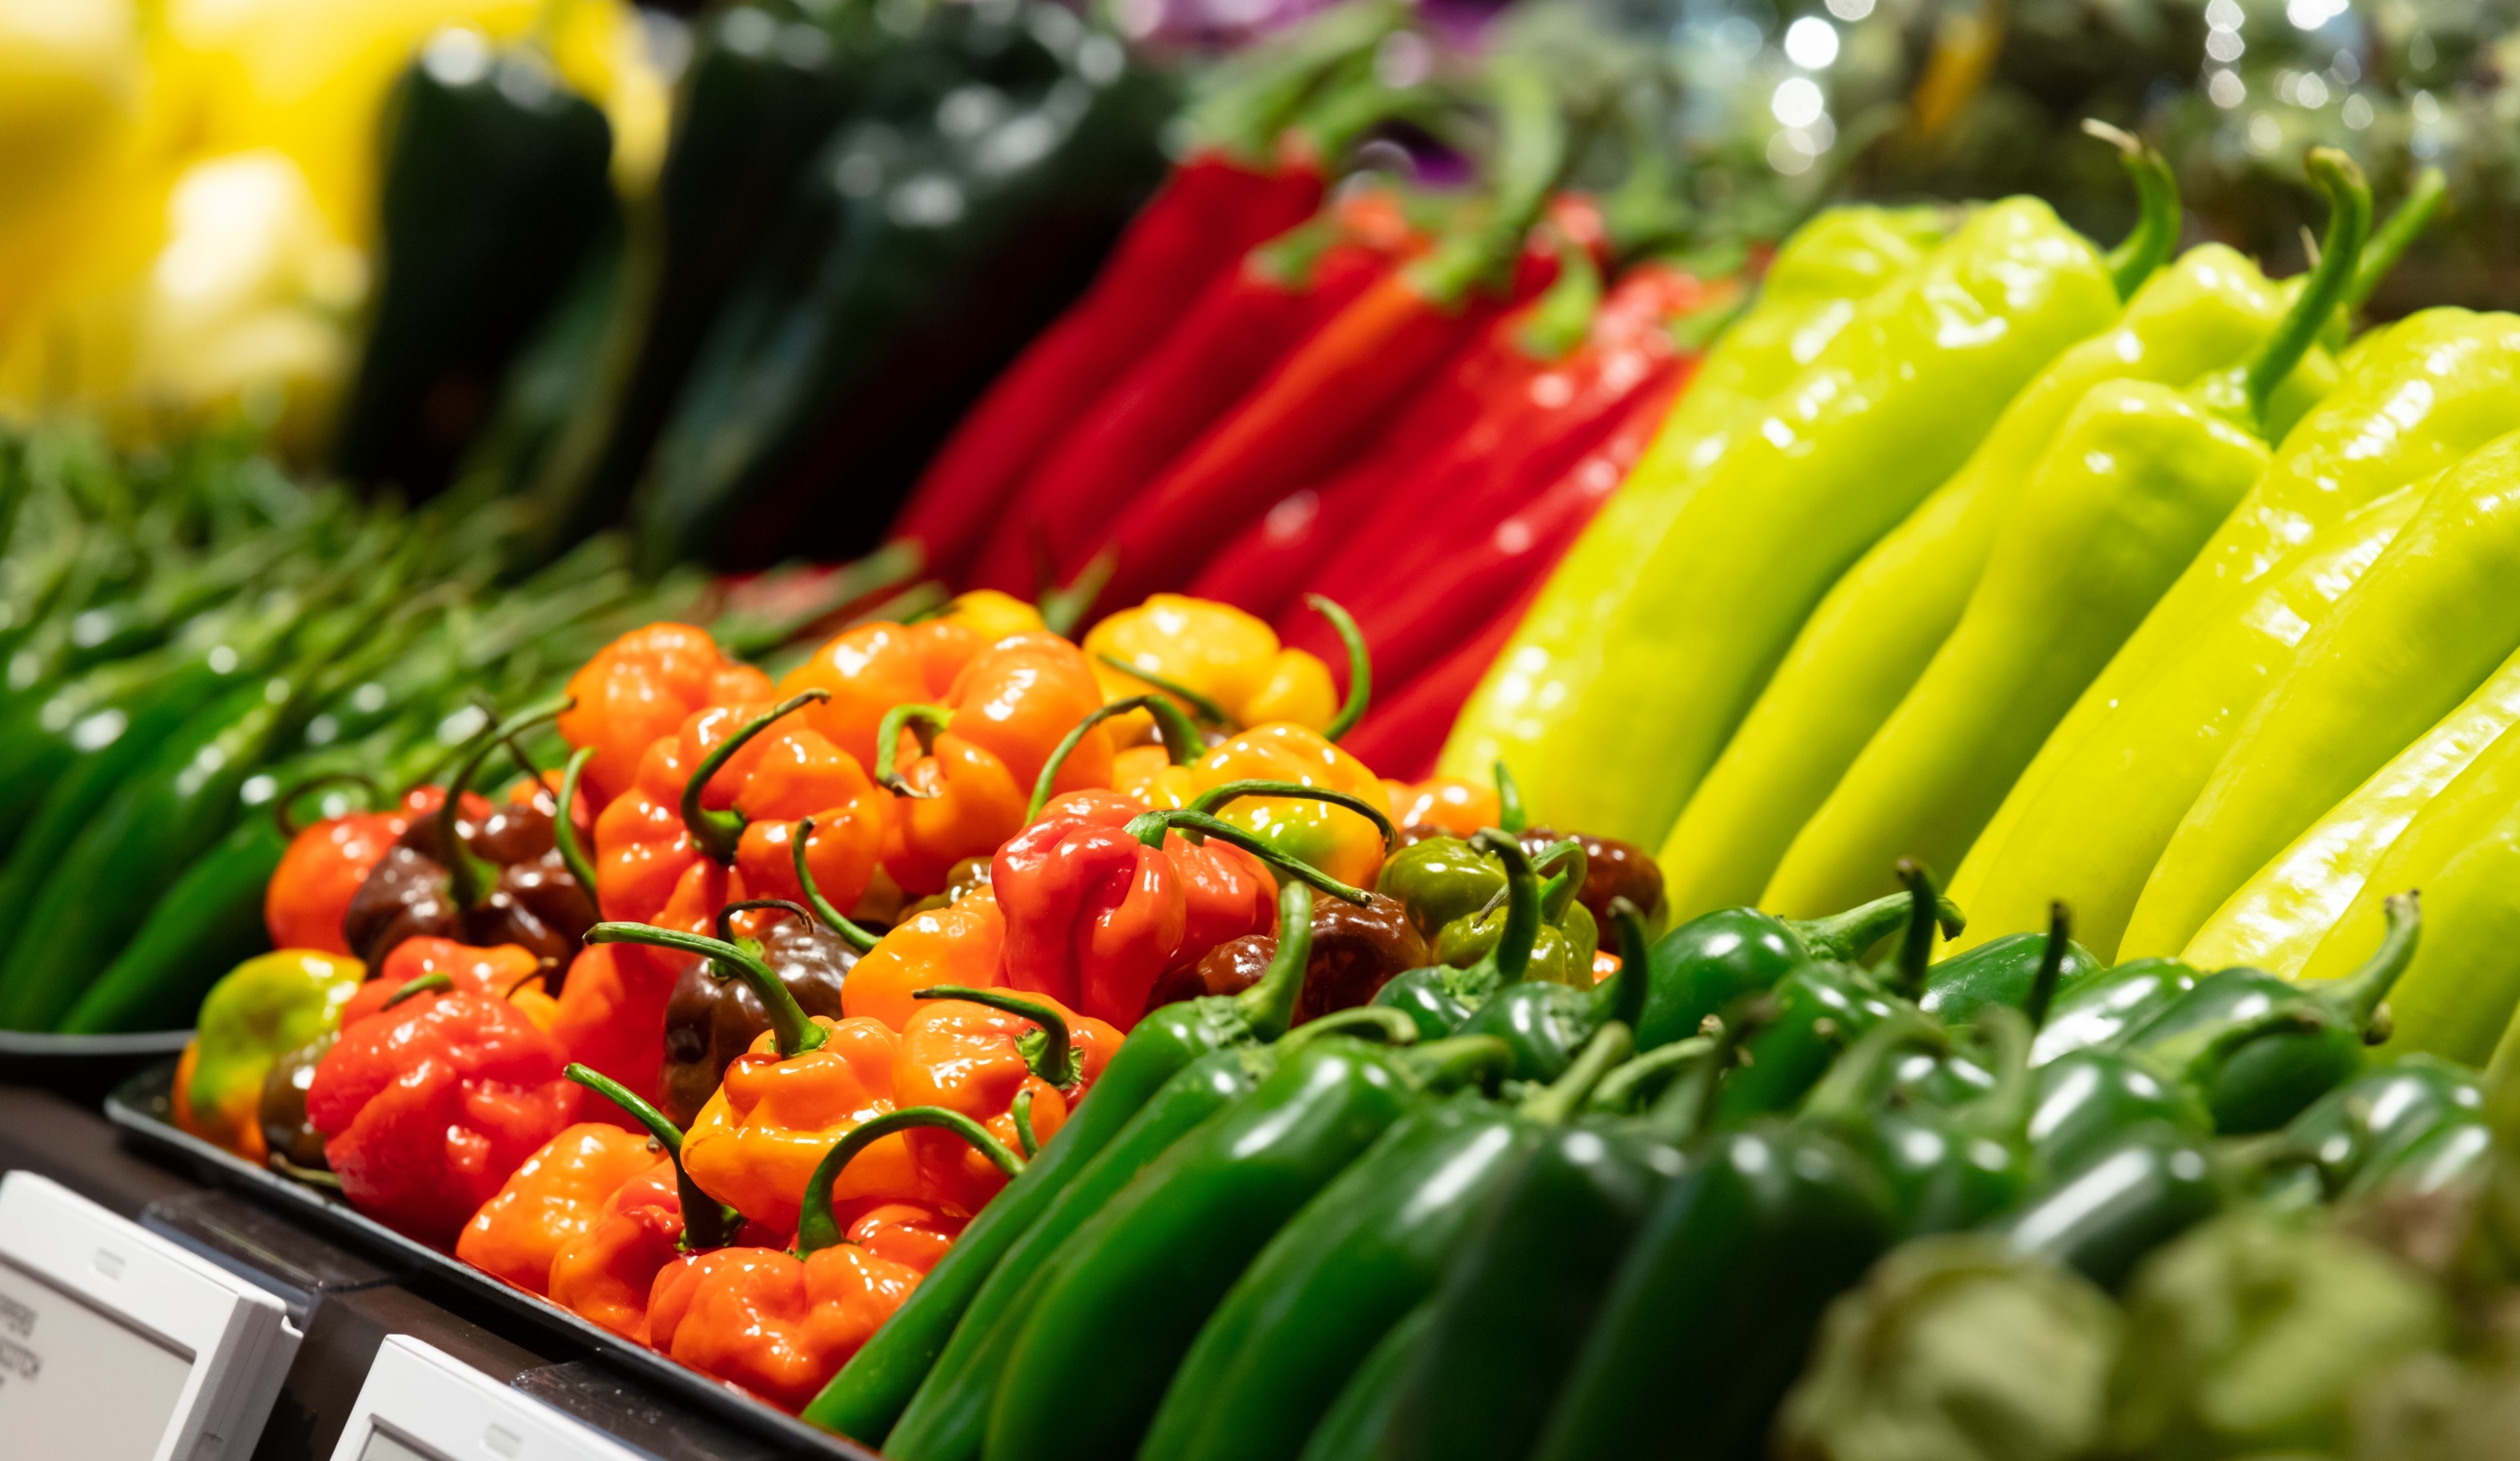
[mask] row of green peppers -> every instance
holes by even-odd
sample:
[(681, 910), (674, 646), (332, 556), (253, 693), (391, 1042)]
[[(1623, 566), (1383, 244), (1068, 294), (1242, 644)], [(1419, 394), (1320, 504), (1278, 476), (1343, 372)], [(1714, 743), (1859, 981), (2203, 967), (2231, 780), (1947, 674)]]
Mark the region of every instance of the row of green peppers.
[[(1907, 891), (1824, 921), (1791, 922), (1743, 908), (1703, 915), (1651, 942), (1634, 907), (1616, 906), (1622, 967), (1597, 987), (1524, 977), (1573, 868), (1548, 887), (1515, 837), (1492, 830), (1474, 841), (1507, 874), (1493, 942), (1472, 964), (1402, 974), (1370, 1005), (1283, 1034), (1308, 941), (1310, 890), (1288, 887), (1272, 969), (1242, 996), (1167, 1005), (1120, 1050), (1094, 1095), (805, 1414), (909, 1461), (1085, 1456), (1599, 1455), (1665, 1436), (1676, 1412), (1709, 1454), (1754, 1454), (1822, 1308), (1894, 1241), (1917, 1233), (1982, 1226), (2115, 1283), (2140, 1256), (2247, 1185), (2309, 1200), (2413, 1171), (2438, 1175), (2474, 1152), (2474, 1082), (2450, 1066), (2398, 1065), (2359, 1079), (2423, 1085), (2431, 1100), (2349, 1098), (2384, 996), (2414, 948), (2413, 902), (2398, 904), (2389, 940), (2354, 979), (2308, 991), (2246, 968), (2204, 973), (2159, 960), (2107, 970), (2054, 927), (1928, 963), (1959, 915), (1912, 866)], [(2211, 1138), (2263, 1132), (2242, 1168)], [(1852, 961), (1895, 933), (1897, 950), (1875, 969)]]

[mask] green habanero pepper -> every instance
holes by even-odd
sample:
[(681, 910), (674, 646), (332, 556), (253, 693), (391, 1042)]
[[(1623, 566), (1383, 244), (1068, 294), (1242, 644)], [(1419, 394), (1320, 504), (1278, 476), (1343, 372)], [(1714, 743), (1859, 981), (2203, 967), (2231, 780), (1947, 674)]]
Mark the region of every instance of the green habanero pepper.
[(1165, 1153), (1065, 1244), (1042, 1276), (1044, 1289), (1015, 1345), (991, 1414), (985, 1453), (993, 1461), (1096, 1460), (1134, 1453), (1186, 1350), (1234, 1283), (1281, 1228), (1427, 1094), (1501, 1072), (1507, 1053), (1501, 1041), (1479, 1037), (1398, 1051), (1334, 1036), (1309, 1041), (1239, 1103)]
[(1255, 1461), (1294, 1453), (1379, 1340), (1433, 1292), (1491, 1191), (1508, 1176), (1547, 1131), (1570, 1122), (1595, 1085), (1633, 1048), (1627, 1026), (1604, 1025), (1561, 1078), (1509, 1108), (1470, 1092), (1406, 1116), (1287, 1223), (1238, 1281), (1191, 1346), (1137, 1453), (1142, 1461)]
[[(1302, 984), (1311, 921), (1312, 890), (1291, 878), (1280, 891), (1280, 928), (1290, 932), (1262, 978), (1237, 996), (1200, 997), (1160, 1006), (1142, 1018), (1069, 1120), (1017, 1177), (985, 1207), (881, 1329), (847, 1362), (805, 1410), (815, 1424), (872, 1444), (883, 1443), (927, 1378), (995, 1268), (1088, 1167), (1185, 1068), (1213, 1052), (1272, 1041), (1285, 1034)], [(949, 1421), (922, 1422), (921, 1436)], [(1303, 956), (1287, 957), (1288, 948), (1303, 950)], [(1038, 1263), (1048, 1257), (1038, 1252), (1026, 1261)]]
[(1370, 1006), (1403, 1011), (1418, 1026), (1421, 1039), (1441, 1039), (1453, 1033), (1503, 987), (1524, 980), (1545, 930), (1543, 893), (1536, 870), (1513, 835), (1489, 828), (1471, 839), (1470, 847), (1498, 859), (1506, 871), (1505, 900), (1497, 941), (1474, 963), (1461, 968), (1440, 964), (1404, 972), (1384, 983)]
[[(1588, 989), (1594, 981), (1594, 956), (1599, 945), (1599, 932), (1589, 908), (1577, 899), (1589, 868), (1581, 843), (1568, 838), (1536, 852), (1524, 846), (1536, 872), (1550, 873), (1541, 890), (1543, 925), (1521, 979)], [(1501, 942), (1507, 914), (1501, 905), (1452, 921), (1441, 929), (1430, 947), (1435, 962), (1464, 969), (1476, 963)]]
[(1614, 1022), (1631, 1031), (1645, 991), (1643, 967), (1647, 945), (1642, 918), (1636, 907), (1623, 899), (1611, 905), (1621, 941), (1622, 958), (1619, 972), (1588, 989), (1532, 978), (1506, 985), (1459, 1026), (1459, 1035), (1493, 1035), (1505, 1040), (1512, 1053), (1509, 1079), (1547, 1084), (1560, 1079), (1599, 1031)]

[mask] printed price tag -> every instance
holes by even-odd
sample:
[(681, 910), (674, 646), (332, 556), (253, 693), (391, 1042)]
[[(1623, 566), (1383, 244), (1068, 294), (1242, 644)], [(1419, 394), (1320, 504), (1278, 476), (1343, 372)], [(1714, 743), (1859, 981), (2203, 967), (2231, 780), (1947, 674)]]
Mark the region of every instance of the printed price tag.
[(10, 1455), (75, 1456), (102, 1461), (210, 1461), (250, 1452), (300, 1341), (280, 1300), (42, 1176), (15, 1171), (0, 1179), (0, 1435)]
[(508, 1388), (417, 1339), (397, 1334), (382, 1343), (331, 1461), (644, 1461), (639, 1453), (534, 1398)]

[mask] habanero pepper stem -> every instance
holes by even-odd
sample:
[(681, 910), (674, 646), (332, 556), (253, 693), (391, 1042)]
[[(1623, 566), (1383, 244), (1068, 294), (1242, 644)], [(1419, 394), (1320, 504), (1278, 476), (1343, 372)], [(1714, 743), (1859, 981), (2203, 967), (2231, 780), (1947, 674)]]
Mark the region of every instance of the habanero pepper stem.
[(1642, 1011), (1649, 986), (1651, 937), (1645, 927), (1641, 909), (1630, 900), (1622, 896), (1612, 901), (1609, 911), (1617, 934), (1621, 965), (1618, 973), (1597, 988), (1597, 1012), (1604, 1024), (1615, 1022), (1634, 1031)]
[(916, 735), (922, 752), (932, 754), (935, 735), (949, 725), (953, 712), (945, 706), (921, 703), (906, 703), (892, 706), (881, 719), (877, 736), (878, 752), (874, 774), (877, 783), (898, 795), (915, 799), (932, 799), (941, 793), (935, 790), (921, 790), (911, 785), (897, 769), (897, 748), (900, 735), (906, 728)]
[(1026, 1163), (970, 1117), (942, 1107), (921, 1106), (880, 1114), (853, 1128), (839, 1139), (817, 1166), (804, 1190), (794, 1252), (800, 1258), (844, 1241), (845, 1235), (832, 1215), (832, 1192), (838, 1178), (850, 1160), (878, 1139), (903, 1130), (925, 1128), (946, 1129), (963, 1138), (1011, 1179), (1020, 1174)]
[(1039, 1154), (1040, 1143), (1031, 1120), (1034, 1092), (1028, 1087), (1018, 1091), (1010, 1108), (1010, 1116), (1015, 1129), (1022, 1155), (1028, 1162)]
[(296, 821), (292, 810), (293, 804), (307, 793), (322, 787), (348, 784), (360, 786), (367, 791), (372, 805), (382, 793), (373, 777), (357, 771), (341, 771), (315, 775), (300, 781), (275, 799), (271, 812), (274, 823), (285, 841), (292, 841), (305, 828)]
[(2304, 164), (2311, 181), (2329, 198), (2331, 212), (2318, 262), (2292, 308), (2248, 366), (2244, 382), (2252, 423), (2264, 423), (2269, 399), (2324, 329), (2339, 305), (2349, 297), (2371, 223), (2371, 195), (2360, 165), (2340, 149), (2321, 147), (2312, 149)]
[[(1253, 855), (1272, 867), (1290, 873), (1326, 893), (1362, 908), (1370, 903), (1370, 895), (1270, 846), (1252, 833), (1215, 818), (1186, 808), (1145, 814), (1131, 819), (1122, 830), (1147, 847), (1160, 847), (1167, 831), (1217, 837)], [(1308, 788), (1291, 788), (1279, 794), (1319, 795)]]
[[(1064, 736), (1042, 766), (1025, 812), (1025, 822), (1035, 820), (1052, 796), (1058, 776), (1068, 758), (1094, 727), (1114, 717), (1143, 709), (1154, 720), (1157, 735), (1172, 766), (1193, 765), (1206, 743), (1189, 715), (1166, 693), (1127, 696), (1109, 701), (1083, 719)], [(1133, 677), (1141, 672), (1129, 668)]]
[(752, 899), (732, 902), (721, 907), (715, 915), (716, 938), (732, 946), (742, 947), (742, 942), (733, 930), (731, 921), (735, 914), (774, 908), (793, 913), (810, 924), (816, 919), (813, 910), (805, 906), (787, 899)]
[(396, 990), (380, 1008), (380, 1012), (392, 1008), (421, 994), (451, 991), (453, 987), (451, 976), (441, 971), (415, 977)]
[(809, 688), (785, 700), (737, 730), (703, 757), (686, 783), (680, 806), (681, 818), (694, 842), (705, 856), (722, 864), (732, 864), (748, 819), (739, 810), (707, 811), (701, 807), (701, 797), (709, 780), (738, 750), (784, 717), (811, 703), (830, 699), (829, 689)]
[[(554, 720), (574, 706), (574, 697), (563, 697), (532, 708), (504, 725), (493, 716), (451, 775), (444, 798), (436, 814), (436, 848), (448, 874), (451, 898), (459, 908), (472, 908), (481, 902), (484, 880), (483, 862), (458, 833), (462, 798), (490, 753), (518, 732)], [(581, 884), (591, 890), (593, 883)]]
[(572, 752), (562, 775), (559, 810), (554, 821), (554, 839), (563, 863), (582, 889), (597, 889), (596, 871), (577, 836), (573, 813), (583, 770), (599, 752), (598, 746), (589, 745)]
[(808, 863), (807, 853), (816, 819), (810, 816), (799, 819), (791, 840), (791, 853), (795, 873), (813, 915), (835, 932), (857, 952), (862, 954), (871, 951), (878, 941), (878, 937), (839, 911), (822, 895)]
[(2125, 167), (2138, 194), (2139, 212), (2137, 224), (2124, 241), (2104, 256), (2120, 298), (2127, 299), (2169, 258), (2181, 231), (2182, 207), (2175, 178), (2165, 158), (2134, 135), (2097, 119), (2086, 119), (2081, 127), (2086, 134), (2119, 148)]
[(1269, 779), (1240, 779), (1220, 784), (1201, 793), (1183, 810), (1211, 817), (1219, 808), (1242, 796), (1283, 796), (1318, 801), (1355, 812), (1371, 820), (1381, 835), (1386, 855), (1397, 847), (1397, 831), (1386, 813), (1366, 800), (1350, 793)]
[(2415, 241), (2426, 231), (2447, 199), (2447, 178), (2440, 167), (2427, 167), (2418, 174), (2407, 197), (2386, 223), (2373, 230), (2359, 258), (2353, 279), (2338, 306), (2349, 313), (2362, 307)]
[(642, 1125), (663, 1149), (674, 1168), (683, 1222), (677, 1247), (687, 1253), (730, 1246), (744, 1219), (739, 1211), (708, 1196), (692, 1181), (681, 1161), (684, 1132), (655, 1107), (610, 1078), (577, 1062), (563, 1068), (565, 1078), (608, 1099)]
[(1342, 605), (1321, 593), (1306, 594), (1304, 601), (1330, 623), (1346, 649), (1349, 671), (1349, 688), (1341, 709), (1322, 734), (1334, 743), (1356, 728), (1371, 706), (1372, 683), (1371, 656), (1367, 641), (1352, 614)]
[(705, 936), (639, 923), (608, 921), (596, 924), (583, 936), (586, 944), (630, 943), (669, 949), (716, 960), (742, 979), (765, 1008), (781, 1059), (821, 1047), (829, 1038), (824, 1029), (805, 1015), (778, 974), (757, 956), (735, 945)]
[(1537, 943), (1543, 920), (1543, 903), (1536, 870), (1515, 835), (1497, 829), (1483, 829), (1470, 840), (1473, 849), (1496, 856), (1507, 867), (1506, 917), (1492, 954), (1496, 968), (1520, 971), (1527, 967)]
[(1099, 652), (1096, 657), (1102, 663), (1141, 681), (1177, 699), (1198, 720), (1228, 732), (1241, 729), (1234, 717), (1227, 712), (1219, 702), (1181, 683), (1148, 670), (1129, 660), (1106, 652)]
[(2068, 906), (2061, 900), (2051, 901), (2048, 941), (2022, 1010), (2034, 1035), (2044, 1026), (2059, 983), (2070, 945), (2071, 920)]
[(1063, 1091), (1073, 1088), (1081, 1075), (1067, 1025), (1058, 1012), (1043, 1002), (1008, 991), (940, 984), (913, 991), (913, 999), (950, 998), (975, 1003), (1016, 1015), (1032, 1023), (1041, 1033), (1042, 1042), (1025, 1060), (1033, 1075)]

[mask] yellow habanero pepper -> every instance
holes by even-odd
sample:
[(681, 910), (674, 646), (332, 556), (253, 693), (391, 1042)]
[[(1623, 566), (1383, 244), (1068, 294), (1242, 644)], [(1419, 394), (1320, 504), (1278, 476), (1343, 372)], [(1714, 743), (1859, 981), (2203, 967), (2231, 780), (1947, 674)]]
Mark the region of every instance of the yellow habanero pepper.
[[(1169, 694), (1194, 717), (1222, 732), (1280, 721), (1321, 731), (1331, 728), (1341, 707), (1328, 666), (1307, 651), (1282, 647), (1275, 632), (1262, 620), (1227, 603), (1160, 593), (1095, 625), (1081, 644), (1110, 701), (1157, 690)], [(1114, 726), (1115, 739), (1139, 744), (1150, 736), (1151, 724), (1133, 715)]]

